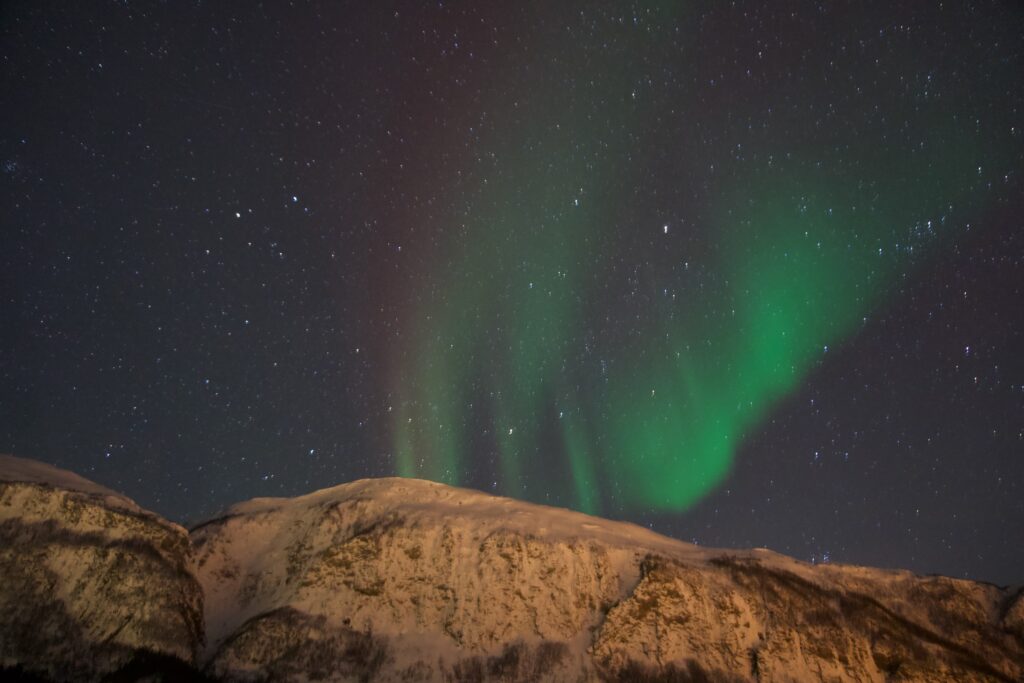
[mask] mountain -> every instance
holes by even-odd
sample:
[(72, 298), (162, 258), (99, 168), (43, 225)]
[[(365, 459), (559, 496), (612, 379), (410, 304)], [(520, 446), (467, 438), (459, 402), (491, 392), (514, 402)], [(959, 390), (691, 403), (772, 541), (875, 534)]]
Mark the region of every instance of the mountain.
[(8, 668), (19, 666), (52, 680), (91, 680), (121, 670), (141, 658), (195, 664), (203, 640), (202, 591), (192, 572), (192, 547), (186, 530), (142, 509), (127, 498), (73, 474), (38, 462), (0, 455), (0, 664)]
[(812, 566), (763, 550), (743, 552), (708, 550), (661, 536), (639, 527), (413, 479), (362, 480), (293, 499), (258, 499), (235, 506), (224, 515), (193, 530), (198, 576), (205, 589), (209, 664), (215, 675), (245, 680), (262, 671), (287, 680), (333, 668), (367, 680), (687, 680), (705, 675), (719, 680), (1020, 680), (1024, 669), (1024, 609), (1020, 594), (982, 583), (839, 565)]
[[(102, 660), (108, 642), (92, 623), (117, 624), (117, 615), (163, 613), (166, 638), (144, 643), (134, 634), (129, 647), (172, 656), (218, 680), (243, 681), (703, 681), (1020, 681), (1024, 675), (1024, 598), (1019, 591), (971, 581), (841, 565), (809, 565), (765, 550), (733, 551), (706, 549), (660, 536), (640, 527), (419, 480), (394, 478), (357, 481), (291, 499), (253, 499), (183, 534), (172, 525), (136, 508), (133, 513), (177, 538), (174, 572), (155, 569), (163, 564), (97, 565), (96, 573), (134, 571), (119, 579), (148, 589), (113, 601), (92, 584), (50, 596), (40, 589), (30, 593), (31, 614), (59, 613), (63, 628), (91, 633), (74, 652)], [(111, 492), (63, 488), (50, 482), (10, 482), (0, 489), (4, 529), (48, 524), (70, 536), (89, 535), (82, 518), (64, 514), (59, 499), (81, 496), (111, 515), (104, 533), (119, 537), (139, 525), (113, 511), (131, 503)], [(55, 676), (50, 641), (10, 646), (27, 623), (5, 616), (0, 626), (2, 663)], [(33, 542), (24, 547), (5, 542), (4, 574), (34, 575)], [(68, 562), (46, 565), (53, 585), (79, 585), (77, 570)], [(193, 614), (197, 628), (172, 631), (173, 615)], [(91, 612), (76, 611), (73, 595), (90, 596)], [(78, 669), (82, 679), (98, 677), (113, 666)], [(197, 581), (203, 596), (173, 604), (165, 595), (192, 596)], [(101, 542), (91, 541), (87, 551), (99, 557)], [(169, 608), (186, 604), (203, 615)], [(46, 503), (28, 503), (31, 490)], [(4, 606), (16, 604), (2, 587)]]

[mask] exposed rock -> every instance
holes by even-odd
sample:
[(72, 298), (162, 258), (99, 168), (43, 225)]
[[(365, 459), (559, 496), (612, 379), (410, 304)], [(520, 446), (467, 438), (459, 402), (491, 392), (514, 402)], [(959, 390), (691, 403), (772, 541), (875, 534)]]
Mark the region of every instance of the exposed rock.
[(1024, 587), (1021, 587), (1006, 597), (1003, 604), (1001, 622), (1004, 629), (1011, 633), (1017, 638), (1019, 642), (1024, 643)]
[(217, 658), (210, 667), (215, 675), (240, 680), (262, 680), (268, 678), (275, 680), (303, 679), (322, 680), (326, 679), (371, 681), (377, 679), (383, 666), (390, 660), (388, 642), (369, 631), (361, 631), (331, 623), (323, 616), (312, 616), (287, 607), (254, 617), (241, 626), (222, 647)]
[(262, 671), (281, 681), (325, 676), (327, 680), (528, 680), (997, 681), (1019, 680), (1024, 672), (1020, 597), (990, 584), (839, 565), (809, 565), (766, 551), (728, 552), (705, 549), (658, 536), (642, 528), (416, 480), (384, 479), (355, 482), (294, 499), (259, 499), (233, 507), (228, 514), (194, 530), (199, 576), (206, 590), (212, 671), (229, 680), (254, 680)]
[(686, 659), (727, 674), (769, 680), (916, 680), (921, 681), (1018, 680), (1022, 670), (1021, 644), (990, 618), (1001, 591), (993, 586), (939, 577), (919, 577), (900, 572), (875, 572), (874, 581), (849, 579), (846, 575), (866, 572), (861, 568), (792, 566), (723, 554), (698, 567), (662, 558), (648, 558), (644, 564), (644, 577), (631, 596), (610, 612), (597, 639), (593, 654), (612, 666), (631, 659), (654, 666)]
[(675, 541), (635, 526), (418, 480), (394, 479), (362, 480), (292, 499), (258, 499), (239, 504), (190, 533), (140, 509), (123, 497), (67, 473), (5, 458), (0, 461), (0, 605), (0, 653), (5, 670), (41, 674), (57, 680), (94, 680), (112, 671), (131, 681), (154, 671), (196, 676), (195, 664), (220, 681), (1018, 681), (1024, 679), (1024, 592), (982, 583), (851, 566), (806, 564), (768, 551), (720, 551)]
[(0, 664), (60, 680), (93, 680), (122, 667), (142, 652), (167, 655), (193, 664), (203, 639), (201, 589), (191, 572), (191, 546), (185, 530), (139, 508), (129, 500), (77, 476), (41, 464), (0, 455), (0, 643)]
[[(612, 535), (636, 528), (421, 481), (392, 479), (359, 482), (295, 499), (254, 501), (233, 508), (227, 516), (193, 530), (198, 574), (207, 592), (207, 620), (215, 672), (228, 677), (243, 677), (237, 632), (279, 628), (282, 608), (291, 608), (287, 621), (296, 622), (295, 612), (316, 619), (316, 630), (344, 634), (354, 628), (390, 644), (389, 665), (377, 678), (413, 670), (426, 681), (487, 665), (513, 643), (549, 662), (554, 643), (572, 643), (576, 670), (586, 666), (585, 646), (604, 613), (638, 577), (632, 548), (626, 547), (627, 535), (611, 546), (583, 527), (601, 522)], [(667, 541), (651, 534), (652, 542)]]

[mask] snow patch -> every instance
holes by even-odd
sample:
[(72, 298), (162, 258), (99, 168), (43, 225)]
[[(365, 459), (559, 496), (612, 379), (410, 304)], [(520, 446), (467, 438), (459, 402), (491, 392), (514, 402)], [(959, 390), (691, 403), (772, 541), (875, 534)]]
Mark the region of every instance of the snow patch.
[(40, 484), (60, 489), (82, 492), (103, 497), (108, 504), (117, 507), (126, 508), (134, 512), (142, 512), (141, 508), (133, 501), (122, 494), (100, 485), (76, 474), (38, 461), (0, 454), (0, 482)]

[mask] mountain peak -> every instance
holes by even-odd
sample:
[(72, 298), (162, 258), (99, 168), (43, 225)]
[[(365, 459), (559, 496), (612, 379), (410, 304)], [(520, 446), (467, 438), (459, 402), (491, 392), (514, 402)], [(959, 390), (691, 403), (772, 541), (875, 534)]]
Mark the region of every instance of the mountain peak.
[(692, 544), (667, 537), (632, 523), (610, 520), (567, 509), (533, 503), (422, 479), (395, 477), (362, 479), (322, 489), (293, 498), (256, 498), (233, 505), (223, 515), (197, 525), (197, 529), (225, 517), (277, 514), (288, 516), (295, 520), (340, 505), (352, 505), (359, 508), (364, 515), (399, 516), (408, 524), (437, 523), (472, 526), (478, 534), (502, 529), (548, 540), (586, 538), (623, 546), (642, 546), (674, 553), (705, 553)]
[(397, 478), (363, 479), (292, 498), (258, 498), (238, 504), (187, 533), (104, 488), (57, 468), (8, 456), (0, 458), (0, 570), (7, 581), (0, 585), (0, 658), (49, 677), (96, 680), (110, 674), (183, 668), (222, 680), (543, 681), (679, 680), (838, 681), (1014, 681), (1024, 676), (1024, 599), (1021, 592), (977, 582), (863, 567), (807, 564), (766, 550), (721, 550), (690, 545), (638, 526), (422, 480)]
[(109, 504), (125, 507), (134, 511), (141, 511), (140, 507), (132, 500), (120, 493), (91, 481), (75, 473), (38, 461), (6, 454), (0, 454), (0, 482), (23, 483), (41, 485), (63, 490), (74, 491), (107, 498)]

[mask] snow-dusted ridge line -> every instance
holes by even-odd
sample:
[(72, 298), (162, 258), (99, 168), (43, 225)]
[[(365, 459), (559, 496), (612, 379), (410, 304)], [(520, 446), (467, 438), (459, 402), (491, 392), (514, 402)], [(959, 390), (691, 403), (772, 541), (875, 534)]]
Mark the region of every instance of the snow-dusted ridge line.
[(385, 508), (411, 522), (418, 520), (452, 523), (465, 518), (478, 530), (515, 532), (544, 541), (594, 540), (620, 548), (633, 548), (645, 553), (661, 554), (673, 559), (694, 563), (703, 563), (722, 557), (755, 560), (766, 566), (788, 571), (817, 584), (831, 584), (832, 580), (851, 570), (874, 579), (898, 579), (921, 575), (901, 568), (880, 568), (838, 563), (815, 565), (763, 547), (740, 549), (700, 546), (664, 535), (630, 522), (611, 520), (568, 509), (496, 495), (487, 492), (420, 479), (399, 477), (363, 478), (294, 497), (259, 497), (233, 504), (221, 513), (190, 528), (190, 533), (240, 518), (282, 514), (298, 518), (315, 510), (358, 500), (372, 501), (378, 509)]
[(69, 492), (107, 508), (129, 516), (144, 519), (175, 530), (187, 534), (187, 529), (155, 512), (145, 509), (124, 494), (103, 486), (74, 473), (42, 462), (0, 453), (0, 483), (19, 484)]
[[(44, 633), (69, 630), (53, 614), (92, 629), (60, 669), (53, 669), (62, 641), (10, 653), (14, 661), (33, 662), (58, 678), (92, 680), (73, 666), (90, 652), (103, 652), (102, 671), (116, 669), (155, 628), (157, 646), (210, 673), (240, 682), (268, 672), (301, 681), (320, 671), (326, 658), (347, 679), (458, 681), (457, 671), (483, 671), (519, 662), (515, 680), (624, 680), (699, 664), (700, 671), (767, 681), (861, 680), (882, 683), (895, 671), (913, 681), (1020, 680), (1024, 667), (1024, 592), (987, 583), (851, 565), (806, 563), (762, 548), (739, 550), (699, 547), (628, 523), (423, 480), (400, 478), (362, 479), (291, 498), (257, 498), (239, 503), (186, 531), (111, 490), (49, 465), (0, 455), (0, 529), (6, 532), (0, 575), (12, 578), (0, 596), (8, 613), (23, 615), (10, 626), (20, 634), (46, 614), (52, 623)], [(141, 618), (149, 625), (124, 642), (128, 650), (109, 652), (104, 643)], [(174, 622), (176, 632), (162, 635), (163, 625)], [(50, 585), (63, 587), (55, 603)]]
[(80, 493), (96, 499), (109, 507), (118, 509), (131, 514), (153, 518), (163, 523), (178, 526), (156, 513), (146, 510), (125, 495), (96, 483), (72, 472), (42, 462), (0, 453), (0, 482), (16, 484), (27, 484)]
[[(660, 534), (631, 522), (612, 520), (565, 508), (523, 501), (478, 490), (416, 478), (380, 477), (359, 479), (327, 487), (294, 497), (257, 497), (236, 503), (212, 517), (199, 521), (187, 528), (188, 534), (241, 516), (256, 516), (290, 509), (295, 511), (362, 498), (388, 502), (391, 509), (417, 517), (437, 515), (451, 518), (472, 516), (494, 530), (516, 531), (540, 538), (588, 539), (593, 538), (619, 545), (635, 546), (691, 561), (706, 561), (717, 557), (755, 558), (764, 563), (786, 568), (812, 581), (821, 582), (822, 572), (855, 570), (878, 577), (943, 576), (939, 574), (918, 574), (901, 568), (882, 568), (840, 563), (813, 565), (766, 548), (735, 549), (701, 546)], [(0, 482), (35, 484), (97, 496), (113, 507), (159, 520), (176, 527), (180, 525), (142, 507), (123, 494), (69, 471), (38, 461), (0, 453)], [(973, 581), (1004, 589), (1008, 588), (986, 581)], [(422, 500), (423, 494), (434, 495), (434, 500)]]
[(135, 503), (122, 494), (91, 481), (72, 472), (41, 462), (0, 453), (0, 482), (47, 484), (53, 487), (101, 495), (117, 497), (137, 507)]
[[(906, 569), (871, 567), (840, 563), (814, 565), (766, 548), (732, 549), (701, 546), (663, 535), (630, 522), (611, 520), (568, 509), (501, 496), (483, 491), (414, 478), (381, 477), (360, 479), (320, 489), (294, 497), (258, 497), (236, 503), (211, 518), (200, 521), (187, 529), (188, 534), (238, 517), (255, 516), (287, 510), (297, 512), (315, 507), (336, 504), (361, 498), (387, 504), (390, 509), (412, 518), (444, 517), (451, 519), (472, 517), (474, 522), (495, 531), (512, 531), (543, 539), (583, 540), (593, 539), (623, 547), (635, 547), (691, 562), (704, 562), (724, 556), (757, 560), (763, 564), (790, 571), (805, 579), (819, 584), (852, 572), (876, 579), (895, 579), (913, 577), (946, 577), (940, 574), (919, 574)], [(154, 519), (178, 529), (182, 526), (144, 508), (123, 494), (56, 466), (7, 454), (0, 454), (0, 482), (24, 483), (80, 492), (126, 512)], [(1024, 594), (1024, 585), (1007, 587), (986, 581), (971, 581), (1005, 590), (1015, 588)]]
[[(610, 520), (567, 509), (500, 496), (477, 490), (452, 486), (421, 479), (397, 477), (361, 479), (322, 489), (292, 498), (260, 497), (234, 504), (221, 513), (192, 527), (192, 531), (242, 516), (257, 516), (265, 514), (294, 512), (361, 499), (370, 500), (397, 513), (413, 518), (445, 517), (451, 519), (472, 517), (474, 525), (519, 532), (542, 538), (596, 538), (619, 545), (640, 546), (694, 559), (698, 556), (713, 556), (727, 551), (699, 546), (660, 534), (630, 522)], [(774, 553), (766, 548), (737, 553), (757, 552), (761, 556)]]

